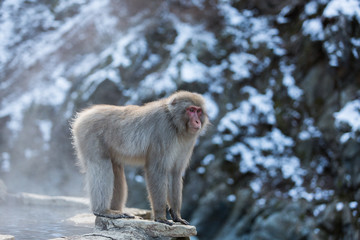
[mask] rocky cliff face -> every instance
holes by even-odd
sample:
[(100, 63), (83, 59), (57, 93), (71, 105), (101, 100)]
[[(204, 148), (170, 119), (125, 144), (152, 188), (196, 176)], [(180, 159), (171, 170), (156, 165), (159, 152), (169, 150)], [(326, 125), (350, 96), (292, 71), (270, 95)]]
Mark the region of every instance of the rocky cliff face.
[[(213, 125), (198, 143), (185, 179), (183, 215), (197, 226), (199, 238), (234, 239), (359, 239), (360, 163), (360, 60), (360, 6), (357, 0), (289, 1), (137, 1), (25, 1), (1, 1), (0, 30), (1, 34), (0, 49), (0, 166), (1, 176), (10, 191), (25, 191), (50, 194), (82, 195), (82, 176), (77, 172), (70, 138), (69, 123), (75, 112), (92, 104), (139, 104), (168, 95), (172, 92), (181, 89), (202, 93), (208, 101), (209, 115)], [(128, 206), (147, 207), (142, 170), (128, 169), (128, 180), (132, 190)]]

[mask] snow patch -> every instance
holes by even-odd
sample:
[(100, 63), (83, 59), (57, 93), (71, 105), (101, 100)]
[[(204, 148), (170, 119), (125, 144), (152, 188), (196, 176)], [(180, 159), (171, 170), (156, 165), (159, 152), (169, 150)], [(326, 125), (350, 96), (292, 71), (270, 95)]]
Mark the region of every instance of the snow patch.
[(10, 172), (11, 168), (10, 155), (8, 152), (2, 152), (1, 157), (2, 157), (1, 166), (0, 170), (3, 172)]
[(241, 53), (233, 53), (229, 56), (230, 66), (229, 65), (230, 70), (234, 73), (233, 75), (233, 79), (236, 80), (240, 80), (246, 78), (250, 78), (251, 74), (250, 69), (252, 69), (251, 65), (253, 65), (259, 62), (256, 56), (248, 53), (243, 52)]
[(310, 36), (311, 40), (314, 41), (319, 41), (324, 40), (324, 31), (322, 23), (320, 18), (315, 18), (313, 19), (305, 20), (303, 23), (302, 30), (304, 34)]
[(231, 202), (235, 202), (237, 198), (236, 199), (236, 195), (232, 194), (227, 196), (227, 201)]
[(360, 2), (357, 0), (331, 0), (327, 5), (325, 9), (324, 8), (323, 16), (330, 18), (338, 16), (342, 14), (343, 15), (350, 17), (356, 17), (359, 22), (360, 22)]
[(335, 126), (338, 128), (344, 123), (350, 126), (351, 130), (350, 131), (343, 134), (340, 139), (341, 143), (345, 143), (349, 138), (355, 138), (355, 132), (360, 131), (360, 99), (356, 99), (347, 103), (339, 112), (335, 112), (333, 115), (335, 119)]
[(295, 66), (293, 65), (287, 65), (283, 62), (281, 62), (280, 65), (280, 69), (283, 74), (283, 85), (287, 87), (288, 94), (293, 100), (298, 101), (300, 100), (303, 93), (302, 89), (296, 86), (294, 76), (293, 78), (292, 73), (295, 69)]
[(40, 130), (42, 134), (43, 139), (45, 142), (49, 142), (51, 138), (51, 133), (53, 125), (51, 121), (49, 120), (38, 120), (38, 125)]
[(305, 141), (311, 138), (317, 138), (322, 136), (322, 134), (318, 128), (314, 125), (314, 119), (310, 118), (308, 118), (304, 120), (304, 123), (305, 129), (300, 132), (298, 136), (299, 139), (303, 141)]
[(206, 31), (204, 25), (193, 25), (186, 23), (180, 21), (176, 16), (172, 15), (171, 18), (175, 28), (178, 34), (173, 44), (168, 46), (169, 51), (170, 49), (171, 56), (174, 56), (181, 52), (189, 42), (194, 45), (204, 44), (207, 49), (213, 49), (217, 42), (217, 40), (213, 33)]
[(211, 95), (212, 94), (207, 93), (205, 94), (203, 94), (203, 96), (206, 102), (206, 110), (208, 115), (210, 119), (211, 120), (215, 119), (217, 116), (219, 112), (219, 108), (217, 104), (213, 99)]

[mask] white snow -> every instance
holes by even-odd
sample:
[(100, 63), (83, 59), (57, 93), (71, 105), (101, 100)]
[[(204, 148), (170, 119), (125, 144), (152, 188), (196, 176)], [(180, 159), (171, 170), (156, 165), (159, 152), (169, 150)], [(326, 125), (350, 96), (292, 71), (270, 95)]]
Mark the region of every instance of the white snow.
[(260, 179), (262, 178), (255, 178), (255, 179), (251, 181), (249, 185), (250, 185), (251, 189), (256, 193), (259, 193), (261, 191), (263, 184), (262, 180)]
[(217, 104), (212, 97), (210, 93), (207, 93), (203, 94), (203, 96), (205, 98), (206, 104), (206, 110), (208, 115), (210, 119), (211, 120), (215, 119), (218, 115), (219, 111), (219, 108)]
[(312, 118), (306, 118), (304, 121), (304, 126), (307, 128), (303, 130), (302, 130), (299, 134), (298, 138), (303, 141), (307, 140), (311, 138), (317, 138), (321, 136), (322, 134), (318, 128), (314, 126), (314, 119)]
[(289, 196), (293, 198), (294, 199), (299, 199), (301, 198), (306, 200), (310, 202), (316, 200), (316, 201), (323, 200), (330, 200), (334, 195), (334, 190), (322, 189), (318, 187), (312, 190), (314, 192), (308, 192), (304, 187), (298, 186), (296, 186), (293, 188), (288, 192)]
[(26, 148), (24, 152), (25, 158), (28, 159), (29, 159), (35, 156), (36, 152), (35, 150), (28, 148)]
[(206, 31), (204, 25), (194, 25), (183, 22), (180, 21), (176, 16), (172, 15), (171, 18), (178, 35), (175, 40), (174, 44), (170, 45), (167, 47), (170, 51), (171, 55), (174, 56), (181, 52), (185, 48), (186, 44), (190, 43), (195, 46), (198, 45), (204, 45), (208, 49), (213, 49), (217, 42), (217, 41), (213, 33)]
[(51, 134), (52, 128), (53, 126), (52, 121), (47, 119), (48, 120), (38, 120), (38, 123), (37, 121), (40, 130), (42, 134), (43, 139), (45, 142), (49, 142), (51, 138)]
[(57, 106), (61, 105), (64, 101), (69, 90), (72, 84), (64, 78), (60, 77), (53, 82), (44, 82), (40, 83), (31, 90), (25, 93), (19, 97), (15, 99), (4, 99), (2, 103), (2, 107), (0, 110), (0, 117), (9, 115), (11, 118), (7, 124), (8, 128), (15, 134), (22, 129), (23, 112), (33, 103), (46, 105)]
[(202, 163), (202, 165), (206, 166), (210, 164), (210, 162), (214, 161), (215, 157), (213, 154), (209, 154), (207, 155), (206, 155), (204, 159), (203, 159), (201, 163)]
[(87, 101), (101, 83), (106, 80), (109, 80), (117, 84), (121, 81), (119, 75), (115, 70), (116, 69), (109, 68), (105, 68), (95, 72), (86, 78), (85, 78), (83, 83), (81, 86), (81, 91), (79, 92), (83, 92), (82, 99), (85, 101)]
[(244, 78), (249, 78), (251, 77), (250, 68), (251, 70), (251, 65), (254, 65), (259, 62), (255, 55), (250, 54), (243, 52), (241, 53), (233, 53), (229, 56), (230, 66), (229, 65), (230, 70), (234, 73), (233, 75), (233, 79), (236, 80), (240, 80)]
[(354, 15), (360, 22), (360, 2), (357, 0), (331, 0), (327, 5), (325, 9), (324, 8), (323, 16), (327, 17), (329, 18), (338, 16), (341, 14), (345, 15), (349, 17), (353, 17)]
[(342, 144), (343, 143), (345, 142), (350, 138), (351, 138), (355, 136), (355, 132), (360, 130), (360, 99), (356, 99), (347, 103), (339, 112), (335, 112), (333, 115), (335, 119), (335, 126), (339, 128), (342, 123), (344, 123), (350, 126), (351, 130), (350, 132), (347, 132), (343, 134), (340, 140)]
[(198, 174), (204, 174), (206, 171), (205, 167), (200, 166), (200, 168), (199, 166), (196, 170)]
[(314, 18), (312, 19), (304, 20), (302, 28), (304, 35), (309, 35), (311, 39), (311, 40), (316, 41), (323, 40), (324, 38), (324, 31), (322, 23), (320, 18)]
[(141, 82), (141, 86), (142, 88), (151, 89), (155, 94), (159, 94), (163, 92), (167, 93), (172, 92), (176, 90), (176, 85), (171, 76), (171, 72), (167, 71), (163, 72), (164, 73), (155, 72), (146, 76), (146, 78)]
[(281, 56), (285, 54), (285, 50), (281, 47), (282, 39), (278, 35), (279, 33), (277, 29), (270, 26), (269, 21), (266, 17), (258, 16), (255, 17), (253, 11), (245, 10), (239, 11), (233, 7), (232, 7), (230, 3), (226, 1), (221, 1), (218, 5), (221, 14), (224, 16), (227, 26), (225, 30), (227, 34), (234, 36), (234, 40), (238, 46), (244, 49), (248, 49), (250, 43), (254, 49), (262, 47), (260, 46), (265, 46), (269, 49), (273, 50), (274, 54)]
[[(266, 93), (264, 94), (259, 93), (254, 87), (246, 86), (241, 90), (241, 94), (249, 93), (249, 99), (241, 102), (239, 107), (233, 110), (228, 112), (220, 121), (217, 128), (219, 132), (223, 134), (222, 136), (215, 135), (213, 139), (213, 143), (218, 144), (222, 144), (223, 140), (228, 141), (232, 141), (234, 137), (238, 135), (241, 127), (246, 127), (249, 135), (256, 130), (251, 126), (262, 123), (272, 124), (272, 126), (276, 122), (275, 118), (275, 114), (273, 106), (272, 95), (272, 91), (268, 89)], [(227, 156), (227, 160), (230, 161), (231, 157)], [(227, 129), (229, 132), (224, 133)]]
[(135, 177), (135, 181), (139, 183), (143, 183), (145, 181), (143, 176), (139, 175), (136, 175)]
[(189, 60), (183, 62), (181, 67), (180, 69), (181, 79), (185, 81), (186, 82), (193, 82), (197, 81), (202, 82), (206, 82), (207, 78), (206, 79), (206, 74), (208, 69), (205, 65), (201, 63), (197, 60), (195, 55), (191, 54)]
[(341, 211), (344, 207), (344, 203), (340, 202), (339, 201), (336, 205), (336, 209), (337, 211)]
[(292, 74), (295, 69), (295, 66), (293, 65), (287, 65), (283, 62), (281, 62), (280, 65), (280, 69), (283, 74), (283, 85), (287, 87), (288, 95), (294, 100), (295, 100), (299, 101), (301, 98), (303, 94), (303, 90), (296, 86), (294, 76), (293, 78)]
[(308, 2), (305, 6), (305, 14), (308, 15), (312, 15), (316, 13), (318, 9), (318, 2), (314, 1), (312, 1)]
[(302, 176), (305, 172), (300, 165), (300, 160), (296, 157), (287, 154), (287, 149), (291, 148), (294, 144), (294, 142), (291, 138), (286, 136), (278, 129), (274, 128), (273, 130), (262, 137), (245, 137), (243, 141), (234, 144), (227, 148), (227, 153), (225, 156), (225, 160), (233, 162), (237, 159), (240, 161), (240, 170), (242, 173), (251, 172), (258, 174), (260, 170), (259, 170), (258, 166), (262, 166), (269, 171), (270, 175), (275, 176), (277, 168), (281, 170), (284, 178), (290, 178), (295, 182), (296, 186), (300, 186), (302, 183)]
[(8, 152), (2, 152), (1, 156), (2, 160), (1, 162), (1, 166), (0, 168), (2, 172), (10, 172), (11, 168), (10, 155)]
[(358, 202), (354, 201), (349, 203), (349, 207), (352, 209), (354, 209), (358, 207)]
[(356, 99), (347, 103), (339, 112), (334, 113), (335, 121), (336, 126), (342, 122), (346, 123), (351, 127), (352, 131), (360, 130), (360, 99)]
[(236, 195), (232, 194), (227, 196), (227, 200), (230, 202), (235, 202), (237, 198), (236, 199)]
[(289, 6), (285, 6), (278, 15), (277, 18), (277, 22), (280, 24), (284, 24), (288, 22), (289, 21), (285, 16), (289, 13), (292, 8)]
[(315, 208), (313, 212), (315, 217), (317, 217), (320, 213), (324, 211), (326, 207), (326, 204), (321, 204), (316, 207)]

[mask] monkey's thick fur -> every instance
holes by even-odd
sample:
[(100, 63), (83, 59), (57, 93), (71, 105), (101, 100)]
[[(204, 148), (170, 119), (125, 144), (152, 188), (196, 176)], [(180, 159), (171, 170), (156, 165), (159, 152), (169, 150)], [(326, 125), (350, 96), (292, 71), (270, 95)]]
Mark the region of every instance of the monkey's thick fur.
[(188, 224), (186, 220), (182, 219), (180, 214), (182, 199), (182, 177), (189, 162), (195, 142), (200, 132), (204, 131), (208, 123), (204, 98), (198, 94), (185, 91), (181, 91), (173, 94), (167, 98), (148, 103), (142, 106), (125, 106), (95, 105), (77, 114), (72, 125), (73, 143), (82, 169), (86, 174), (86, 183), (90, 196), (91, 208), (95, 215), (114, 218), (131, 217), (123, 212), (127, 196), (127, 185), (124, 170), (124, 164), (144, 165), (148, 193), (155, 221), (171, 224), (166, 218), (166, 210), (168, 206), (173, 221)]

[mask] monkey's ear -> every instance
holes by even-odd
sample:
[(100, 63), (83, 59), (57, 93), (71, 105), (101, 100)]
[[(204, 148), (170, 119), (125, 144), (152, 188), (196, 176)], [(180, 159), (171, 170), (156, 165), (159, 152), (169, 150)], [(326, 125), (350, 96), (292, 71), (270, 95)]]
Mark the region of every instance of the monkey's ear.
[(168, 104), (172, 106), (175, 106), (178, 100), (177, 101), (176, 97), (172, 97), (174, 98), (170, 98)]

